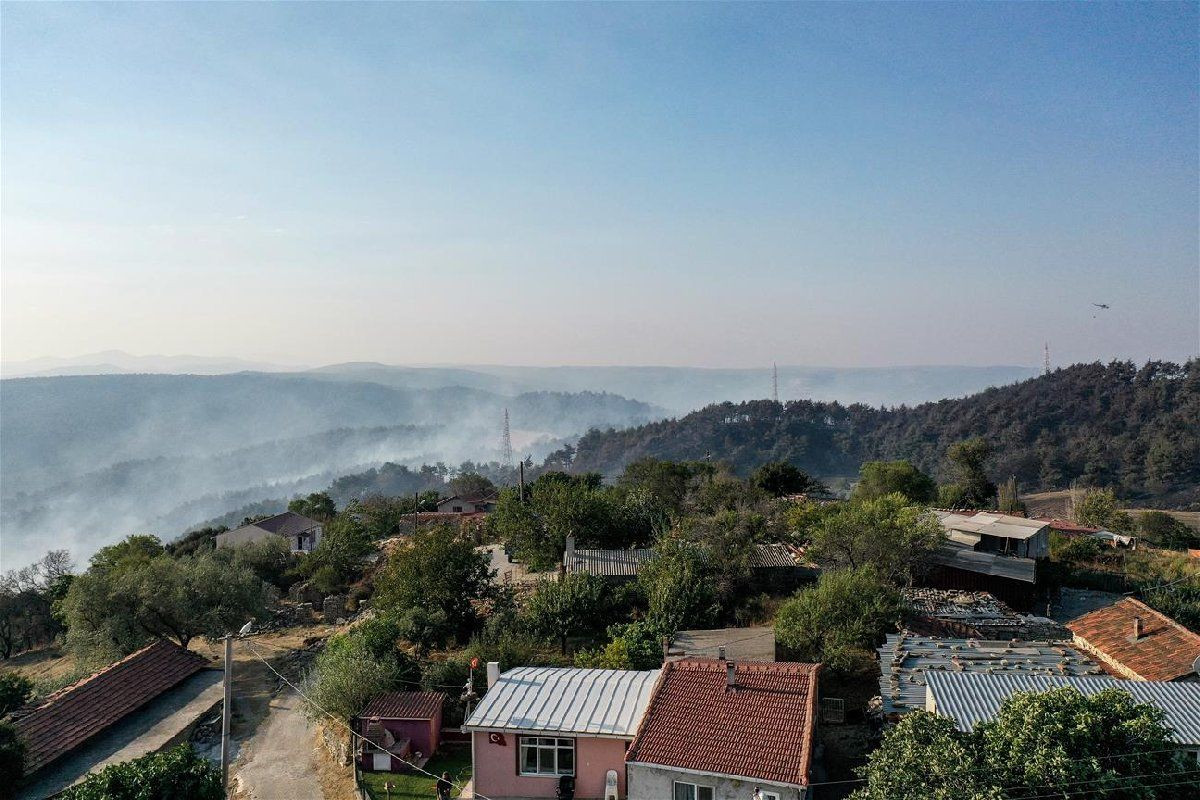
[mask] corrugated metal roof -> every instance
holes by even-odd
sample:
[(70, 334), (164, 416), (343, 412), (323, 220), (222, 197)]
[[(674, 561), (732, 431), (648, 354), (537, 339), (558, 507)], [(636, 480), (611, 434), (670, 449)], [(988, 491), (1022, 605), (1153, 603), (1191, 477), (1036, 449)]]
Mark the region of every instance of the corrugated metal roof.
[(1200, 684), (1183, 682), (1153, 682), (1131, 681), (1108, 677), (1070, 677), (1039, 675), (946, 673), (930, 673), (927, 677), (927, 693), (932, 697), (937, 713), (952, 719), (961, 730), (970, 731), (974, 726), (995, 716), (1004, 700), (1018, 692), (1038, 692), (1069, 686), (1088, 696), (1105, 689), (1118, 689), (1128, 692), (1138, 702), (1152, 704), (1162, 709), (1173, 732), (1172, 739), (1179, 744), (1190, 746), (1200, 745)]
[[(589, 572), (598, 576), (619, 577), (629, 577), (636, 576), (641, 567), (655, 556), (652, 548), (625, 550), (577, 549), (567, 551), (564, 556), (564, 564), (567, 572)], [(756, 544), (750, 555), (750, 568), (797, 567), (796, 558), (784, 544)]]
[(968, 547), (951, 541), (941, 546), (932, 554), (932, 560), (937, 563), (964, 570), (1031, 583), (1036, 583), (1036, 562), (1032, 559), (972, 550)]
[(507, 671), (488, 691), (467, 722), (466, 728), (478, 730), (538, 731), (632, 738), (649, 703), (652, 691), (661, 672), (541, 667), (526, 667)]
[(567, 572), (589, 572), (595, 575), (612, 577), (629, 576), (636, 576), (641, 565), (652, 559), (654, 554), (653, 549), (611, 550), (587, 549), (578, 549), (567, 552), (565, 565)]
[(1024, 540), (1036, 535), (1048, 526), (1047, 522), (991, 512), (979, 512), (969, 515), (948, 511), (935, 511), (939, 519), (946, 531), (955, 530), (973, 534), (983, 534), (996, 537)]
[(793, 567), (797, 566), (796, 559), (788, 548), (782, 544), (757, 544), (751, 555), (750, 564), (752, 568)]
[(930, 637), (905, 632), (900, 634), (889, 634), (885, 645), (879, 648), (881, 674), (880, 689), (884, 713), (905, 713), (925, 707), (925, 677), (932, 672), (966, 672), (991, 674), (1104, 675), (1103, 670), (1090, 659), (1064, 642), (1030, 641), (1019, 640), (1001, 641)]

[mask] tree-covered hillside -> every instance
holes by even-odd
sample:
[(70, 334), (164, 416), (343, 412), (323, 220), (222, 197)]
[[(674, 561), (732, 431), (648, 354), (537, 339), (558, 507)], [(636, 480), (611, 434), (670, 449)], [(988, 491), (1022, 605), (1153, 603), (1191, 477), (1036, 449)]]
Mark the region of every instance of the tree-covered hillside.
[[(1076, 365), (1006, 387), (990, 389), (966, 398), (892, 409), (799, 401), (782, 405), (767, 401), (714, 405), (683, 417), (623, 430), (591, 431), (578, 442), (570, 464), (574, 471), (618, 472), (625, 464), (645, 456), (673, 459), (712, 459), (730, 463), (742, 473), (766, 461), (786, 460), (811, 473), (824, 476), (853, 475), (866, 460), (904, 458), (940, 478), (946, 478), (944, 455), (950, 443), (981, 435), (994, 447), (989, 469), (996, 478), (1014, 475), (1023, 491), (1063, 488), (1074, 481), (1113, 487), (1130, 499), (1157, 499), (1179, 505), (1200, 502), (1200, 360), (1181, 365), (1153, 361), (1140, 368), (1130, 362)], [(572, 454), (561, 453), (550, 456), (559, 463)]]

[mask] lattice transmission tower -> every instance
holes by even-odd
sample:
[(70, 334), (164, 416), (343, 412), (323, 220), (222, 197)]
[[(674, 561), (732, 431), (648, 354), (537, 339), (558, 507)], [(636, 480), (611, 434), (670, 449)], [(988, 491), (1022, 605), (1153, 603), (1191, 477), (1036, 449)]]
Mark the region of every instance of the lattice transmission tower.
[(513, 458), (513, 454), (511, 438), (509, 412), (506, 407), (504, 411), (502, 435), (501, 452), (503, 463), (511, 465)]

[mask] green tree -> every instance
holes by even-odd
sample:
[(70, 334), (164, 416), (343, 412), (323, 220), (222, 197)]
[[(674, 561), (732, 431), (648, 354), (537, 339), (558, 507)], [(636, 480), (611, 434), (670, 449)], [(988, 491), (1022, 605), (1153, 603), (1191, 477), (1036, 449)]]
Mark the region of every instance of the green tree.
[(750, 479), (750, 484), (766, 492), (774, 497), (779, 497), (811, 491), (817, 484), (805, 473), (788, 462), (780, 461), (773, 461), (762, 465), (755, 470)]
[(1082, 490), (1073, 490), (1072, 495), (1072, 504), (1074, 521), (1080, 524), (1104, 529), (1125, 534), (1134, 534), (1135, 524), (1131, 515), (1121, 509), (1113, 489), (1086, 488)]
[(34, 686), (33, 682), (21, 673), (12, 671), (10, 672), (0, 673), (0, 719), (9, 712), (23, 706), (33, 694)]
[(419, 609), (429, 615), (444, 613), (447, 629), (462, 642), (467, 641), (477, 622), (476, 602), (493, 596), (489, 558), (486, 553), (477, 552), (471, 543), (460, 538), (457, 531), (450, 526), (441, 525), (419, 530), (414, 534), (408, 547), (399, 547), (393, 552), (386, 565), (376, 576), (375, 607), (392, 611), (399, 618), (412, 609)]
[(324, 525), (321, 541), (313, 552), (304, 557), (300, 567), (302, 573), (312, 578), (314, 585), (323, 593), (334, 593), (342, 591), (362, 575), (364, 559), (376, 551), (376, 546), (369, 531), (354, 515), (345, 513), (339, 515)]
[(1086, 696), (1069, 687), (1041, 693), (1019, 693), (1006, 700), (994, 719), (977, 725), (972, 734), (958, 732), (951, 720), (920, 711), (909, 714), (885, 736), (882, 746), (872, 753), (862, 773), (867, 785), (852, 796), (856, 800), (909, 800), (975, 798), (1002, 800), (1036, 797), (1071, 797), (1082, 791), (1114, 800), (1161, 800), (1196, 797), (1200, 785), (1193, 766), (1173, 742), (1161, 708), (1135, 702), (1127, 692), (1113, 689)]
[(953, 507), (984, 508), (991, 508), (998, 489), (987, 475), (986, 465), (992, 453), (992, 448), (989, 442), (980, 435), (953, 444), (947, 449), (946, 456), (953, 479), (952, 484), (960, 489), (960, 505)]
[(1138, 516), (1138, 525), (1140, 536), (1152, 544), (1166, 549), (1183, 550), (1191, 548), (1200, 548), (1200, 534), (1172, 515), (1161, 511), (1147, 511)]
[(105, 661), (132, 652), (153, 638), (170, 639), (185, 647), (198, 635), (218, 636), (237, 629), (252, 617), (263, 619), (273, 598), (272, 590), (247, 567), (231, 564), (225, 556), (206, 551), (196, 555), (177, 559), (163, 553), (148, 559), (125, 560), (115, 569), (93, 567), (73, 581), (62, 606), (68, 621), (68, 645), (86, 662)]
[(0, 797), (11, 796), (6, 792), (13, 792), (23, 777), (24, 767), (25, 746), (12, 725), (0, 719)]
[(567, 654), (567, 642), (570, 637), (594, 632), (601, 628), (607, 615), (608, 594), (604, 579), (587, 573), (573, 573), (556, 580), (542, 580), (526, 603), (524, 610), (525, 619), (532, 629), (540, 635), (551, 637), (558, 642), (562, 653)]
[(307, 497), (297, 497), (288, 502), (288, 510), (311, 518), (320, 521), (327, 521), (333, 519), (337, 512), (336, 506), (333, 500), (327, 492), (310, 493)]
[(616, 485), (631, 490), (642, 490), (649, 494), (660, 509), (674, 515), (680, 512), (694, 480), (710, 466), (701, 462), (687, 462), (671, 461), (652, 458), (642, 458), (626, 465)]
[(712, 570), (709, 558), (703, 549), (691, 542), (669, 537), (661, 540), (656, 544), (654, 557), (640, 569), (638, 581), (647, 600), (647, 620), (654, 629), (669, 632), (696, 627), (704, 627), (715, 621), (720, 612), (711, 582)]
[(189, 744), (182, 744), (168, 751), (151, 754), (129, 761), (111, 765), (65, 791), (60, 797), (64, 800), (175, 800), (182, 797), (191, 800), (222, 800), (224, 794), (219, 767), (196, 753)]
[(852, 568), (872, 564), (883, 578), (894, 581), (907, 582), (927, 565), (933, 553), (945, 539), (945, 533), (937, 518), (926, 509), (910, 505), (904, 496), (897, 493), (875, 499), (845, 503), (824, 514), (811, 532), (808, 555), (824, 568)]
[(496, 487), (492, 480), (475, 472), (463, 472), (455, 476), (449, 483), (451, 492), (457, 496), (467, 498), (480, 498), (495, 494)]
[(657, 669), (663, 662), (662, 639), (667, 634), (643, 619), (630, 623), (613, 625), (608, 628), (609, 641), (603, 648), (579, 651), (574, 658), (575, 666), (585, 668), (634, 670)]
[(419, 673), (414, 661), (402, 660), (398, 649), (384, 645), (382, 640), (350, 634), (341, 634), (331, 638), (315, 660), (305, 679), (305, 712), (311, 719), (321, 720), (327, 712), (347, 722), (361, 711), (368, 701), (378, 694), (398, 688), (402, 681), (415, 681)]
[(897, 461), (867, 461), (860, 469), (859, 479), (850, 497), (855, 500), (877, 499), (890, 494), (898, 493), (904, 496), (911, 504), (926, 505), (933, 502), (937, 495), (937, 488), (932, 478), (921, 471), (908, 460)]
[(824, 663), (832, 670), (845, 672), (856, 668), (865, 658), (870, 659), (872, 649), (882, 642), (887, 632), (896, 630), (904, 609), (900, 593), (891, 583), (881, 577), (873, 565), (868, 564), (857, 568), (836, 570), (823, 573), (815, 586), (807, 587), (785, 603), (776, 614), (775, 629), (777, 643), (795, 660)]

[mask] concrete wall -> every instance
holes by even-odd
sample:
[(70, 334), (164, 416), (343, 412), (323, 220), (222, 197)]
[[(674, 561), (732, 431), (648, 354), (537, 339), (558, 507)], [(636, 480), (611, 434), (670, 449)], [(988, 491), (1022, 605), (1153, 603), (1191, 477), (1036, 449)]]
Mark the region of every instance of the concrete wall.
[[(473, 732), (474, 777), (476, 792), (496, 800), (512, 800), (516, 798), (554, 798), (558, 784), (558, 776), (525, 776), (519, 774), (519, 737), (511, 732), (503, 734), (505, 745), (489, 742), (489, 733)], [(616, 770), (618, 777), (618, 789), (621, 797), (625, 797), (625, 773), (624, 758), (629, 742), (621, 740), (576, 736), (575, 740), (576, 774), (576, 797), (580, 800), (602, 800), (607, 770)], [(553, 733), (541, 734), (564, 739), (572, 737)]]
[(714, 787), (714, 800), (750, 800), (756, 787), (778, 794), (781, 800), (804, 800), (806, 790), (802, 788), (774, 786), (763, 782), (744, 781), (716, 775), (700, 775), (671, 769), (664, 767), (627, 764), (629, 787), (628, 800), (670, 800), (673, 796), (673, 782), (678, 781)]

